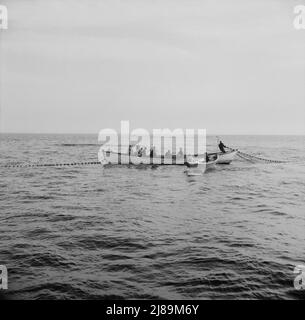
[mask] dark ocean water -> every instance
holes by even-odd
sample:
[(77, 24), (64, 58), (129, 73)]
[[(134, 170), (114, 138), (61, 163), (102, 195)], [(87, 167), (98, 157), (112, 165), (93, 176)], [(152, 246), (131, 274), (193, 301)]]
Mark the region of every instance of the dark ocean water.
[[(0, 168), (0, 264), (6, 264), (9, 272), (9, 289), (5, 296), (14, 299), (103, 299), (111, 298), (212, 299), (217, 298), (284, 299), (305, 298), (305, 292), (295, 290), (293, 285), (295, 264), (305, 264), (305, 137), (223, 136), (225, 144), (268, 158), (291, 160), (286, 164), (249, 163), (238, 159), (229, 166), (218, 166), (217, 170), (198, 177), (189, 178), (183, 172), (183, 167), (138, 168), (93, 166), (26, 168)], [(65, 162), (96, 161), (98, 152), (97, 135), (1, 135), (0, 165), (13, 163), (42, 162), (48, 163)], [(209, 150), (215, 150), (214, 138), (210, 137)]]

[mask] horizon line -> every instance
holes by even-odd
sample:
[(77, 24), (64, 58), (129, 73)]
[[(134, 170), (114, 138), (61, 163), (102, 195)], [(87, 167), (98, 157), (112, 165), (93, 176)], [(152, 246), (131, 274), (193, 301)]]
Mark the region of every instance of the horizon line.
[[(305, 133), (208, 133), (205, 135), (210, 136), (305, 136)], [(83, 132), (79, 133), (75, 132), (0, 132), (0, 134), (4, 134), (33, 135), (44, 135), (42, 134), (49, 135), (97, 135), (100, 133), (98, 132)], [(149, 131), (150, 135), (153, 132)]]

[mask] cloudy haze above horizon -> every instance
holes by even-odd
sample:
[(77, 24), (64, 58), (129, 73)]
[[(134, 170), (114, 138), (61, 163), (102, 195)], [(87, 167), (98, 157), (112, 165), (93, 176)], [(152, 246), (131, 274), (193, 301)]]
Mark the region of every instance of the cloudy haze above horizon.
[(208, 134), (305, 134), (305, 30), (294, 30), (293, 25), (293, 7), (305, 1), (283, 0), (208, 0), (204, 1), (186, 0), (128, 0), (124, 1), (112, 0), (50, 0), (1, 0), (1, 4), (7, 5), (9, 14), (9, 30), (0, 30), (0, 90), (1, 132), (70, 133), (95, 133), (104, 128), (119, 128), (121, 120), (129, 120), (132, 128), (205, 128)]

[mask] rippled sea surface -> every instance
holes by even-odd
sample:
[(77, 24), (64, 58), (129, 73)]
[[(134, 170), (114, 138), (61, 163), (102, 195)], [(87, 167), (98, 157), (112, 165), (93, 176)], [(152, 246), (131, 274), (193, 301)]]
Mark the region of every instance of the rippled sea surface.
[[(5, 293), (8, 299), (95, 299), (119, 298), (204, 299), (237, 298), (264, 299), (304, 299), (305, 292), (295, 290), (293, 269), (297, 264), (305, 264), (305, 136), (228, 136), (222, 138), (226, 144), (263, 157), (290, 160), (287, 164), (250, 163), (237, 158), (231, 165), (218, 166), (217, 170), (198, 177), (187, 177), (180, 166), (151, 168), (86, 166), (27, 168), (0, 168), (0, 263), (7, 266), (9, 274), (9, 290)], [(90, 161), (96, 161), (99, 146), (95, 135), (15, 135), (1, 134), (0, 165), (34, 162), (52, 163)], [(209, 150), (215, 150), (215, 137), (209, 137)]]

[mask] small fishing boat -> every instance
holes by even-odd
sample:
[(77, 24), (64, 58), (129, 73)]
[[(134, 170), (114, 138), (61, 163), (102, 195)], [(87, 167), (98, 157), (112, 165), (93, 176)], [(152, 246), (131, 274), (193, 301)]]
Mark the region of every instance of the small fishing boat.
[(208, 153), (209, 158), (212, 159), (216, 159), (216, 164), (229, 164), (235, 159), (235, 155), (236, 157), (238, 151), (236, 150), (232, 150), (232, 151), (224, 153), (220, 152), (214, 153)]
[[(147, 155), (140, 156), (136, 154), (132, 154), (124, 153), (114, 152), (110, 150), (103, 150), (103, 163), (108, 164), (143, 165), (186, 165), (187, 161), (187, 156), (179, 156), (173, 155), (168, 157), (163, 155), (151, 157)], [(217, 164), (230, 164), (234, 159), (238, 151), (235, 150), (230, 152), (224, 153), (219, 152), (217, 153), (208, 153), (209, 159)], [(203, 159), (205, 160), (205, 155), (201, 154), (193, 157), (196, 157), (196, 161)]]

